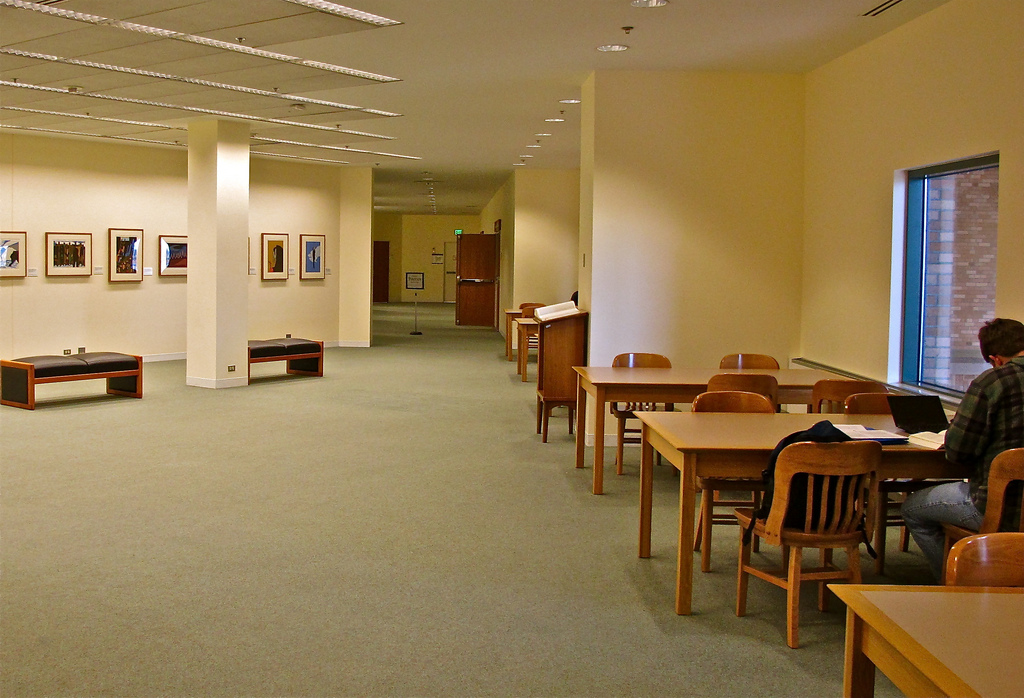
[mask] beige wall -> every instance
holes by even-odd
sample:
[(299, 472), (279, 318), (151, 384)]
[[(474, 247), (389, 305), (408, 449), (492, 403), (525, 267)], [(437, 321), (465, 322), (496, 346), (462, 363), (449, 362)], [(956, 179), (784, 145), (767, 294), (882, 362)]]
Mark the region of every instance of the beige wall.
[(885, 380), (889, 361), (890, 286), (893, 243), (893, 181), (898, 171), (996, 151), (1000, 153), (998, 269), (996, 313), (1024, 319), (1024, 99), (1024, 3), (1014, 0), (955, 0), (807, 75), (806, 227), (800, 352), (807, 358)]
[(523, 302), (535, 302), (554, 303), (567, 301), (577, 288), (577, 265), (579, 234), (579, 170), (536, 170), (520, 169), (515, 172), (515, 197), (513, 298), (511, 304), (504, 307), (516, 307)]
[[(491, 233), (494, 229), (494, 221), (501, 219), (500, 263), (499, 309), (515, 307), (519, 301), (513, 302), (514, 292), (514, 271), (516, 263), (515, 254), (516, 226), (515, 214), (516, 200), (516, 176), (509, 177), (483, 209), (480, 218), (481, 231)], [(499, 330), (504, 335), (504, 322), (503, 317), (499, 319)]]
[[(402, 294), (400, 300), (404, 302), (443, 302), (444, 280), (444, 264), (431, 264), (431, 252), (444, 253), (444, 242), (456, 242), (455, 229), (461, 229), (467, 234), (480, 233), (480, 218), (475, 216), (415, 215), (403, 216), (400, 277), (402, 281)], [(414, 297), (414, 291), (405, 290), (405, 272), (424, 272), (424, 290)]]
[[(186, 278), (158, 276), (158, 236), (187, 234), (187, 157), (185, 151), (67, 139), (4, 134), (0, 136), (0, 224), (4, 230), (28, 231), (28, 268), (38, 270), (39, 277), (0, 279), (0, 356), (9, 357), (61, 352), (64, 348), (119, 351), (180, 359), (186, 350)], [(330, 345), (362, 346), (369, 345), (369, 259), (372, 201), (372, 170), (366, 168), (337, 169), (319, 165), (286, 163), (256, 158), (251, 161), (249, 263), (258, 273), (248, 277), (249, 335), (254, 338), (291, 334), (325, 340)], [(326, 235), (326, 265), (332, 272), (324, 281), (299, 281), (297, 274), (282, 282), (262, 282), (259, 276), (259, 235), (263, 232), (289, 233), (289, 266), (297, 270), (299, 233)], [(103, 273), (87, 277), (45, 278), (44, 235), (46, 231), (92, 232), (94, 265), (103, 267)], [(106, 279), (107, 229), (113, 227), (144, 229), (143, 265), (154, 269), (141, 283), (110, 284)]]
[(723, 354), (739, 351), (769, 353), (784, 363), (794, 352), (799, 328), (803, 158), (803, 77), (790, 75), (665, 72), (656, 73), (600, 72), (593, 77), (593, 124), (584, 112), (583, 150), (584, 172), (593, 167), (593, 194), (584, 191), (580, 199), (592, 209), (581, 213), (581, 222), (592, 216), (592, 267), (590, 364), (607, 366), (616, 353), (632, 351), (662, 352), (678, 366), (716, 365)]

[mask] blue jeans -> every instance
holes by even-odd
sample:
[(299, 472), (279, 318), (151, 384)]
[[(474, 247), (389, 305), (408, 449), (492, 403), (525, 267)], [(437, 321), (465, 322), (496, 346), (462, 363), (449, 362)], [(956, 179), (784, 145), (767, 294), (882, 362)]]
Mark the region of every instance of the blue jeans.
[(911, 493), (901, 507), (901, 513), (912, 536), (922, 551), (936, 580), (940, 579), (943, 560), (944, 538), (942, 523), (948, 523), (972, 530), (977, 531), (982, 523), (983, 517), (971, 500), (968, 482), (955, 482), (938, 485)]

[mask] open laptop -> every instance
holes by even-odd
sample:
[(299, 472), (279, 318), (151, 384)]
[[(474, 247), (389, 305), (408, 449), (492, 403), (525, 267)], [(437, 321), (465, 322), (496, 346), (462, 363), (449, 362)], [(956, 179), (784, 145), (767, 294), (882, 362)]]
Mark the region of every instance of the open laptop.
[(941, 432), (949, 427), (949, 422), (939, 397), (934, 395), (888, 395), (887, 398), (895, 425), (900, 429), (910, 434), (921, 432)]

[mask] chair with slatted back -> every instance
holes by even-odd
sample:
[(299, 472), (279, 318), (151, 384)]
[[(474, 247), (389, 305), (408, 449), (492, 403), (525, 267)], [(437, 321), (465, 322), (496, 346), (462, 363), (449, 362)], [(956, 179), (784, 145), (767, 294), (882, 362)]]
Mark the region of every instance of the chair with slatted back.
[(778, 362), (775, 358), (768, 355), (762, 354), (737, 353), (727, 355), (721, 359), (719, 369), (779, 369), (780, 367)]
[(769, 399), (776, 408), (778, 404), (778, 382), (775, 376), (766, 374), (740, 373), (719, 373), (710, 378), (707, 385), (707, 392), (730, 391), (736, 391), (751, 392), (763, 395)]
[[(741, 525), (737, 591), (736, 616), (745, 616), (749, 575), (753, 575), (787, 590), (787, 643), (792, 649), (799, 646), (798, 633), (800, 587), (803, 580), (819, 583), (818, 610), (827, 611), (826, 581), (837, 580), (861, 581), (859, 546), (870, 535), (877, 498), (877, 472), (881, 457), (881, 445), (871, 441), (848, 441), (829, 443), (805, 442), (791, 444), (782, 450), (776, 462), (772, 505), (767, 520), (756, 520), (752, 509), (736, 509), (736, 515)], [(751, 565), (751, 541), (744, 542), (743, 532), (753, 519), (752, 535), (782, 549), (782, 569), (766, 570)], [(821, 567), (806, 569), (802, 567), (802, 548), (820, 548)], [(846, 550), (847, 568), (842, 569), (832, 563), (833, 549)]]
[[(748, 505), (758, 506), (764, 486), (760, 480), (749, 480), (729, 478), (698, 478), (697, 486), (702, 491), (699, 517), (695, 533), (693, 550), (701, 552), (701, 570), (707, 573), (711, 568), (711, 553), (712, 529), (715, 524), (726, 525), (736, 525), (736, 519), (731, 508)], [(722, 412), (775, 414), (775, 407), (768, 397), (757, 393), (740, 391), (703, 392), (695, 398), (691, 407), (692, 412)], [(724, 500), (721, 495), (722, 491), (736, 492), (743, 491), (750, 492), (752, 496), (745, 500)], [(729, 507), (728, 513), (715, 513), (715, 507)]]
[(951, 524), (943, 524), (945, 538), (943, 574), (946, 570), (946, 562), (951, 548), (958, 540), (981, 533), (1008, 532), (1024, 532), (1024, 517), (1021, 513), (1024, 508), (1024, 448), (1015, 448), (1000, 453), (993, 459), (989, 471), (987, 496), (983, 520), (977, 532)]
[[(674, 411), (674, 403), (657, 403), (631, 402), (629, 403), (609, 403), (610, 414), (617, 419), (616, 471), (619, 475), (623, 474), (624, 443), (641, 443), (641, 429), (630, 427), (626, 421), (635, 418), (634, 413), (638, 411)], [(667, 357), (654, 353), (641, 353), (625, 353), (615, 356), (612, 362), (612, 367), (647, 368), (671, 368), (671, 362)]]
[(808, 411), (813, 413), (836, 412), (843, 412), (846, 397), (858, 393), (884, 393), (888, 392), (886, 385), (876, 381), (836, 379), (824, 379), (816, 382), (812, 389), (812, 400)]
[(970, 536), (959, 540), (951, 547), (945, 567), (945, 586), (997, 587), (1024, 587), (1024, 532), (995, 532)]

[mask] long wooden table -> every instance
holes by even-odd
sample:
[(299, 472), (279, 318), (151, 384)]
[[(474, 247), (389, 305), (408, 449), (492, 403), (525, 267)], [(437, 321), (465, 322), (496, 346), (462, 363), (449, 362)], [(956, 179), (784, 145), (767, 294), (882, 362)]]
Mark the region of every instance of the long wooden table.
[[(650, 558), (653, 473), (653, 454), (655, 450), (680, 471), (680, 508), (678, 522), (679, 535), (675, 610), (679, 614), (691, 613), (692, 592), (694, 519), (697, 477), (728, 478), (760, 478), (770, 453), (781, 439), (790, 434), (807, 428), (826, 417), (834, 423), (861, 424), (870, 427), (891, 430), (895, 429), (891, 416), (885, 415), (692, 413), (641, 412), (636, 415), (643, 423), (640, 483), (639, 557)], [(965, 470), (946, 461), (944, 452), (907, 445), (888, 445), (883, 447), (879, 477), (883, 479), (906, 478), (966, 478)]]
[(984, 696), (993, 698), (1019, 696), (1024, 692), (1024, 650), (1021, 643), (1021, 620), (1024, 616), (1024, 589), (1010, 589), (935, 586), (913, 587), (835, 584), (828, 587), (847, 605), (846, 648), (844, 675), (844, 697), (849, 698), (869, 698), (874, 695), (875, 669), (880, 669), (907, 696)]
[(779, 385), (779, 404), (810, 404), (813, 384), (822, 379), (834, 379), (838, 376), (829, 372), (811, 369), (775, 369), (663, 368), (622, 368), (581, 366), (573, 368), (578, 373), (576, 447), (576, 468), (584, 468), (587, 394), (593, 396), (595, 403), (595, 432), (593, 494), (603, 493), (605, 419), (609, 402), (629, 402), (688, 403), (705, 390), (709, 379), (718, 373), (744, 373), (775, 375)]

